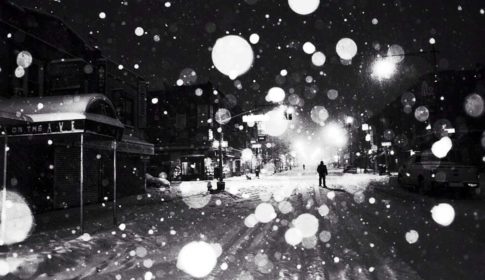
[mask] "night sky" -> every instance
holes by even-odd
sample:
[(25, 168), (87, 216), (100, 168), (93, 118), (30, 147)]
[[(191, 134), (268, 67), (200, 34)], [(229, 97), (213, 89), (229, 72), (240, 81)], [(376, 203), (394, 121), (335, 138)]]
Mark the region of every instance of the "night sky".
[[(196, 72), (198, 82), (211, 81), (224, 92), (235, 96), (239, 104), (248, 109), (263, 103), (266, 91), (273, 86), (279, 86), (287, 90), (293, 88), (296, 94), (305, 99), (304, 114), (308, 115), (313, 105), (322, 105), (328, 108), (332, 119), (350, 113), (357, 116), (365, 109), (375, 110), (405, 91), (417, 78), (432, 69), (426, 57), (408, 57), (399, 65), (398, 74), (390, 81), (378, 82), (370, 79), (370, 67), (377, 54), (386, 54), (389, 45), (399, 44), (407, 53), (430, 49), (429, 38), (436, 38), (436, 47), (440, 52), (438, 59), (441, 69), (474, 69), (477, 64), (485, 62), (485, 49), (482, 42), (485, 37), (485, 2), (481, 0), (473, 1), (409, 0), (403, 1), (345, 0), (321, 1), (318, 11), (306, 16), (298, 15), (290, 9), (286, 0), (179, 0), (171, 1), (149, 0), (110, 0), (102, 1), (71, 0), (41, 1), (19, 0), (14, 3), (35, 8), (62, 18), (87, 41), (99, 47), (105, 55), (144, 76), (150, 81), (152, 89), (161, 89), (164, 85), (174, 86), (182, 71), (188, 67)], [(212, 67), (211, 48), (217, 39), (227, 34), (236, 34), (248, 39), (254, 32), (260, 36), (260, 42), (252, 46), (256, 56), (252, 69), (238, 79), (243, 89), (236, 89), (233, 81)], [(343, 66), (335, 51), (335, 44), (343, 37), (353, 38), (360, 50), (350, 66)], [(309, 41), (327, 56), (324, 67), (314, 67), (311, 62), (311, 56), (302, 52), (302, 44)], [(337, 89), (340, 96), (335, 100), (329, 100), (326, 93), (330, 89)], [(135, 36), (134, 29), (141, 26), (147, 33), (142, 37)], [(281, 69), (286, 69), (289, 74), (285, 77), (279, 76)], [(310, 84), (304, 80), (307, 76), (312, 76)], [(103, 20), (99, 15), (102, 11), (107, 15)], [(159, 43), (154, 40), (155, 34), (160, 37)], [(139, 64), (139, 69), (134, 69), (135, 64)]]

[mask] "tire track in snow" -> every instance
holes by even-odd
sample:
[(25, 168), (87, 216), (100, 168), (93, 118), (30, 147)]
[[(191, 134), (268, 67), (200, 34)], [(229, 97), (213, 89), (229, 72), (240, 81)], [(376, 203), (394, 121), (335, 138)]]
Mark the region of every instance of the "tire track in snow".
[[(377, 235), (373, 233), (372, 228), (365, 227), (359, 218), (361, 214), (370, 211), (360, 204), (354, 203), (352, 196), (347, 195), (338, 197), (341, 204), (345, 202), (346, 207), (333, 207), (338, 215), (345, 224), (338, 227), (341, 235), (348, 237), (348, 240), (344, 240), (342, 246), (348, 248), (353, 248), (354, 257), (358, 257), (361, 264), (366, 266), (367, 268), (363, 269), (360, 267), (369, 279), (421, 279), (417, 272), (410, 267), (407, 263), (397, 257), (392, 255), (391, 252), (386, 252), (383, 248), (390, 248), (393, 244), (388, 244)], [(369, 273), (368, 267), (375, 267), (375, 273)], [(353, 279), (356, 275), (348, 275)], [(356, 266), (360, 266), (358, 261)], [(352, 251), (348, 249), (347, 253)], [(363, 277), (360, 273), (359, 277)]]
[[(315, 275), (320, 279), (326, 278), (318, 276), (324, 274), (321, 268), (321, 257), (318, 250), (312, 249), (301, 250), (301, 246), (294, 247), (286, 243), (284, 235), (288, 227), (272, 222), (265, 224), (259, 224), (255, 227), (247, 230), (241, 221), (244, 233), (238, 238), (229, 242), (233, 244), (224, 254), (227, 255), (239, 256), (238, 268), (236, 273), (232, 270), (223, 271), (218, 266), (211, 275), (212, 279), (234, 279), (234, 277), (244, 271), (248, 272), (256, 279), (315, 279)], [(279, 219), (285, 219), (289, 222), (304, 212), (309, 212), (305, 207), (307, 202), (312, 196), (308, 194), (308, 188), (306, 189), (300, 189), (297, 193), (292, 195), (289, 199), (294, 207), (294, 211), (286, 215), (278, 214)], [(246, 259), (240, 259), (249, 255), (255, 255), (259, 252), (266, 254), (268, 258), (274, 265), (273, 270), (266, 274), (258, 270), (256, 265), (248, 263)], [(276, 254), (282, 257), (279, 260), (274, 258)], [(301, 265), (302, 269), (297, 269), (297, 264)], [(278, 226), (277, 230), (273, 230), (273, 226)]]

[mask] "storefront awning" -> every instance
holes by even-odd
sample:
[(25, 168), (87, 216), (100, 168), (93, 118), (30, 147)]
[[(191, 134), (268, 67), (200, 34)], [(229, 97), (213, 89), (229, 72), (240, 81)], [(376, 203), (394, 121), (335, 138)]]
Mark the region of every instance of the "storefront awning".
[(84, 94), (82, 95), (52, 96), (45, 97), (23, 98), (15, 98), (4, 100), (0, 103), (0, 124), (9, 136), (40, 135), (80, 133), (86, 132), (121, 139), (122, 133), (124, 126), (117, 118), (113, 105), (106, 96), (99, 94)]
[(3, 111), (0, 111), (0, 131), (4, 126), (11, 125), (15, 125), (27, 123), (33, 121), (30, 117), (26, 116), (20, 112), (16, 113), (7, 112)]

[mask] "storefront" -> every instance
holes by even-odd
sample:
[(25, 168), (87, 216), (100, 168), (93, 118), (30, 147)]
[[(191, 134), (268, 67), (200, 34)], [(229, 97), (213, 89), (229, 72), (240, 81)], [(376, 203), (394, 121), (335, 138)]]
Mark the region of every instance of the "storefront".
[[(160, 172), (166, 172), (171, 180), (209, 180), (215, 178), (218, 166), (219, 150), (212, 147), (201, 147), (197, 148), (183, 147), (158, 147), (156, 154), (152, 159), (149, 173), (157, 174)], [(232, 148), (224, 148), (223, 153), (223, 168), (225, 177), (241, 175), (242, 171), (240, 158), (241, 156), (239, 151)]]
[(84, 94), (82, 95), (56, 96), (29, 98), (15, 98), (3, 101), (0, 105), (0, 128), (4, 142), (4, 153), (2, 154), (3, 186), (22, 195), (29, 203), (36, 213), (55, 208), (64, 208), (83, 205), (108, 200), (116, 203), (116, 198), (125, 195), (144, 192), (144, 181), (145, 167), (149, 155), (153, 154), (153, 144), (123, 138), (123, 125), (117, 117), (114, 108), (109, 99), (100, 94)]

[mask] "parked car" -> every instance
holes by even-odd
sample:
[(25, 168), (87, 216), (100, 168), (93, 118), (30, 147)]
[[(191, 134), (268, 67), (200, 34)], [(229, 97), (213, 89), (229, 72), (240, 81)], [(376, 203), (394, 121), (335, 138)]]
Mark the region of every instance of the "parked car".
[(145, 179), (146, 177), (148, 187), (159, 188), (170, 188), (170, 181), (167, 180), (167, 174), (164, 172), (160, 172), (157, 178), (151, 175), (148, 173), (145, 174)]
[(375, 171), (373, 169), (369, 168), (358, 167), (350, 165), (348, 166), (347, 166), (343, 169), (343, 173), (357, 174), (374, 173)]
[(378, 174), (381, 175), (385, 175), (387, 173), (387, 169), (386, 164), (378, 164)]
[(347, 166), (343, 169), (343, 173), (348, 173), (355, 174), (359, 173), (357, 171), (357, 167), (349, 165)]
[(419, 153), (415, 153), (407, 162), (400, 166), (398, 174), (398, 183), (402, 186), (411, 187), (422, 193), (426, 193), (439, 190), (452, 189), (474, 195), (480, 193), (479, 176), (479, 172), (477, 167), (469, 163), (465, 160), (456, 152), (450, 152), (445, 158), (441, 159), (434, 156), (430, 151)]

